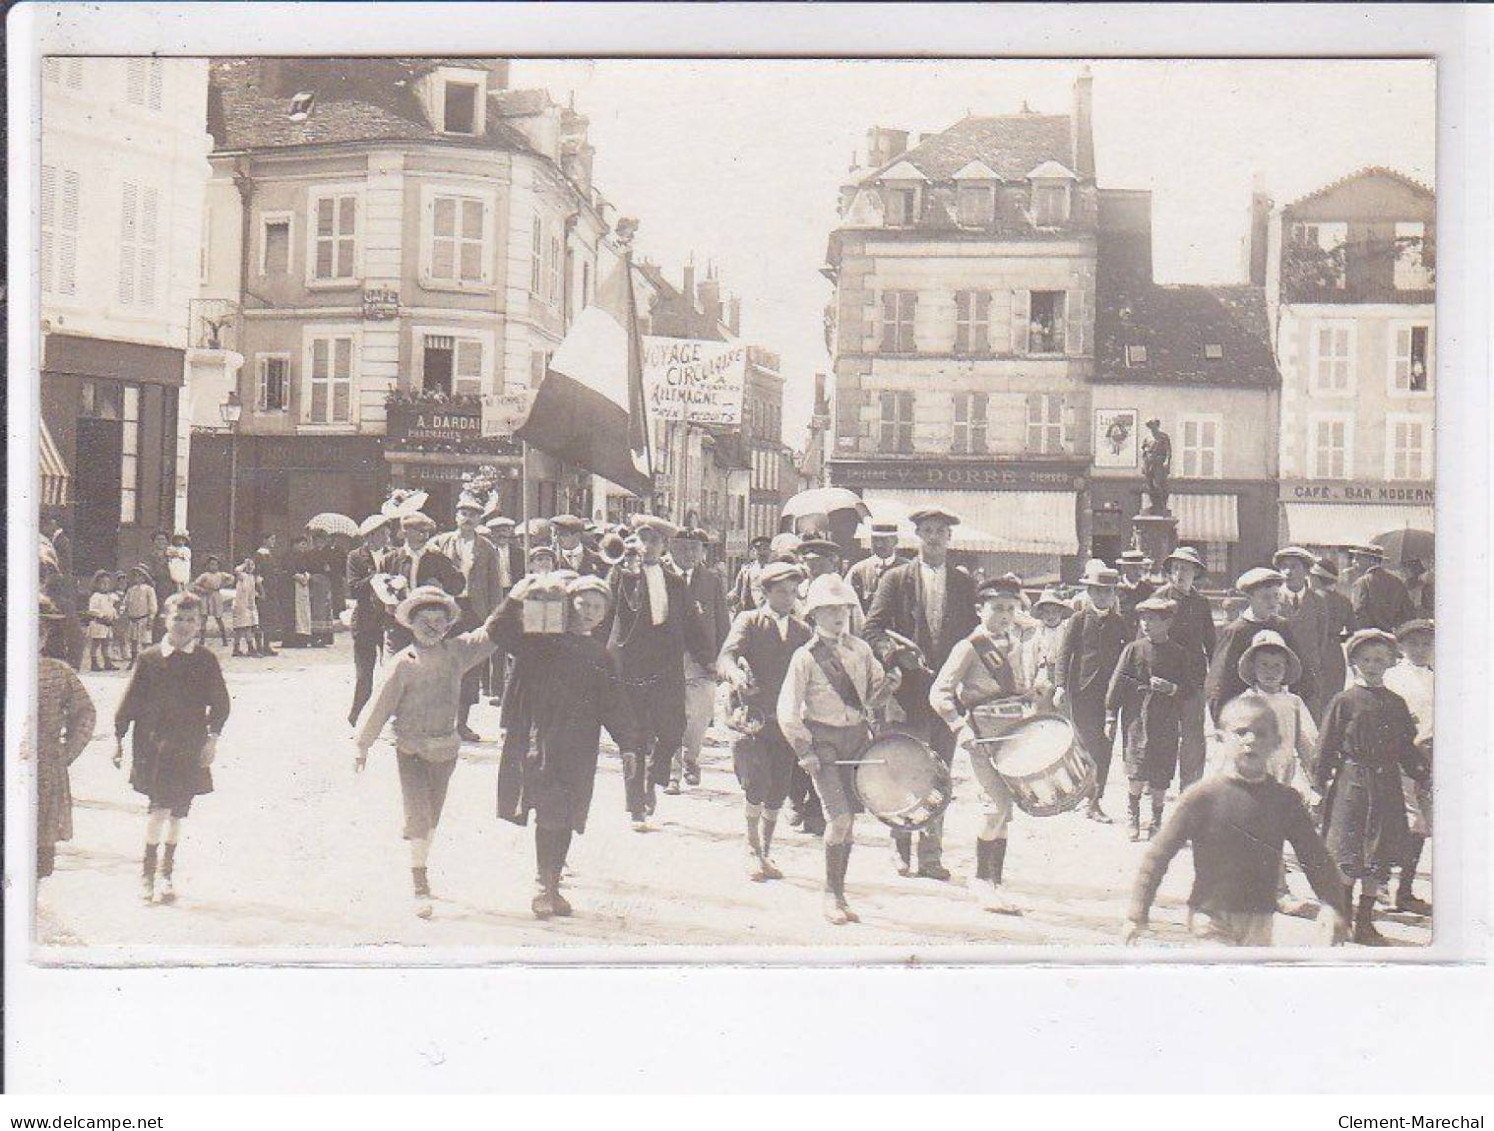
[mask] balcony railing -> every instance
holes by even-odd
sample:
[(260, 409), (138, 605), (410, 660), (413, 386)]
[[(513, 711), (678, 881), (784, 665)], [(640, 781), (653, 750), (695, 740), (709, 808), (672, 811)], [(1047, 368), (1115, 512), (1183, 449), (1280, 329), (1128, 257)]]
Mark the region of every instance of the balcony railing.
[(236, 351), (239, 334), (240, 308), (238, 303), (224, 299), (197, 299), (189, 301), (189, 344), (192, 349)]

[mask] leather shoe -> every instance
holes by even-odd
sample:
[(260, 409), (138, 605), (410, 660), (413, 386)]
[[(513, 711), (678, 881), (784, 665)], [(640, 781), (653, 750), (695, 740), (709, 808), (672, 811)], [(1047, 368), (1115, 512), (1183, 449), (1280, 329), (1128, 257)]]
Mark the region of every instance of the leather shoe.
[(944, 882), (951, 879), (952, 873), (940, 863), (932, 862), (918, 865), (917, 877)]
[(474, 743), (482, 741), (480, 736), (469, 727), (465, 725), (458, 726), (458, 733), (462, 741)]

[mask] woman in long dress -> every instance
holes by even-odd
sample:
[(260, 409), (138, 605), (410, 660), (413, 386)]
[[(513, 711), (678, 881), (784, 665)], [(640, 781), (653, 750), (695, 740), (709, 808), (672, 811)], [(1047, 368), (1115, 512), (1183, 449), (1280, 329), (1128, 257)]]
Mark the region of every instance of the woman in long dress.
[(71, 839), (73, 831), (69, 768), (86, 747), (94, 731), (96, 718), (94, 705), (76, 672), (65, 662), (45, 654), (48, 638), (61, 629), (67, 618), (48, 597), (40, 597), (42, 653), (38, 660), (37, 728), (35, 745), (37, 786), (37, 877), (48, 877), (53, 871), (56, 843)]
[(310, 581), (312, 570), (312, 553), (309, 538), (303, 534), (293, 541), (289, 563), (290, 585), (290, 610), (285, 642), (287, 647), (306, 647), (310, 645), (313, 630), (310, 594)]
[(307, 557), (308, 582), (307, 587), (309, 605), (311, 644), (317, 648), (332, 644), (334, 628), (332, 564), (335, 552), (326, 533), (316, 530), (312, 535), (312, 547)]

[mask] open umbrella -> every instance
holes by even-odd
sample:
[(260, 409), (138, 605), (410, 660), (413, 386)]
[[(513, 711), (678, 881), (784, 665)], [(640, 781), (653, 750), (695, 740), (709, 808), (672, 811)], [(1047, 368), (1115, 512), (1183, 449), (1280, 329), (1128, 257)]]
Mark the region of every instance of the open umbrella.
[(869, 513), (863, 500), (849, 489), (838, 487), (811, 488), (792, 497), (783, 507), (782, 519), (795, 519), (809, 515), (828, 515), (836, 511), (854, 510), (860, 518), (866, 518)]
[(359, 533), (359, 524), (352, 518), (336, 512), (323, 512), (310, 519), (306, 525), (307, 529), (326, 533), (330, 535), (343, 535), (356, 538)]
[(1429, 531), (1411, 528), (1401, 528), (1377, 535), (1370, 540), (1383, 550), (1389, 563), (1396, 566), (1402, 565), (1406, 560), (1414, 558), (1428, 565), (1435, 559), (1435, 542), (1433, 534)]

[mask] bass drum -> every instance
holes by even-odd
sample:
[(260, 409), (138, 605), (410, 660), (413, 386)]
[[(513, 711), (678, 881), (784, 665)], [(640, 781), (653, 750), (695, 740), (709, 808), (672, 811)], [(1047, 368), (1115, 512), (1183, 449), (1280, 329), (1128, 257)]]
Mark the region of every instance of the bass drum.
[(866, 810), (895, 830), (908, 833), (922, 828), (943, 814), (952, 797), (952, 785), (949, 767), (925, 744), (909, 735), (890, 731), (875, 739), (858, 760), (854, 781), (856, 792)]
[(1019, 809), (1032, 816), (1049, 816), (1073, 810), (1088, 797), (1096, 781), (1096, 767), (1077, 741), (1071, 722), (1057, 715), (1043, 714), (1009, 722), (998, 734), (978, 735), (972, 747), (972, 762), (977, 778), (984, 782), (994, 772), (1007, 787)]

